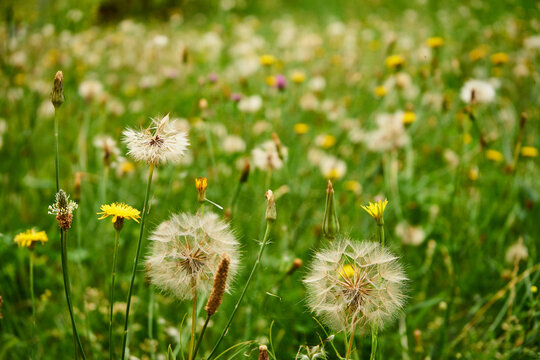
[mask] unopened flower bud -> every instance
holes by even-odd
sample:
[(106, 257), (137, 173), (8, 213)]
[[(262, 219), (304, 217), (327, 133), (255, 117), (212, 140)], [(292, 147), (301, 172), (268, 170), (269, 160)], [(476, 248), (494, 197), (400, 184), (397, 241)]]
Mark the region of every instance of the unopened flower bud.
[(239, 180), (240, 183), (244, 183), (248, 181), (250, 170), (250, 164), (249, 160), (246, 160)]
[(54, 79), (54, 84), (53, 89), (51, 93), (51, 101), (56, 109), (62, 105), (65, 99), (64, 97), (63, 86), (63, 75), (62, 71), (58, 71)]
[(288, 276), (292, 275), (293, 273), (301, 267), (302, 267), (303, 263), (302, 259), (299, 258), (295, 258), (292, 263), (287, 273)]
[(265, 196), (267, 200), (266, 219), (267, 221), (272, 222), (276, 220), (277, 216), (275, 201), (273, 192), (270, 190), (268, 190), (265, 195)]
[(322, 231), (325, 237), (329, 240), (333, 240), (339, 232), (340, 228), (335, 206), (334, 197), (334, 192), (331, 181), (329, 179), (328, 184), (326, 202), (325, 212), (323, 218)]
[(195, 179), (196, 188), (198, 193), (198, 202), (203, 203), (206, 201), (207, 178), (203, 177), (201, 177)]

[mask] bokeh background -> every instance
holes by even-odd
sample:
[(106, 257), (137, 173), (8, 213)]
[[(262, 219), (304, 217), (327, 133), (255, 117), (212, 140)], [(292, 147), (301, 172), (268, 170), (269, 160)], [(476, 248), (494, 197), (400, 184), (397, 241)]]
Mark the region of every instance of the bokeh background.
[[(319, 325), (305, 304), (303, 280), (314, 251), (326, 242), (321, 232), (328, 178), (334, 182), (341, 233), (355, 239), (374, 240), (376, 224), (359, 206), (375, 199), (389, 198), (385, 219), (388, 243), (404, 264), (409, 277), (408, 304), (401, 315), (381, 332), (381, 359), (538, 359), (540, 338), (537, 264), (540, 175), (537, 156), (521, 147), (539, 149), (540, 9), (536, 1), (272, 1), (6, 1), (0, 3), (0, 203), (3, 210), (0, 220), (0, 359), (53, 359), (73, 356), (71, 329), (63, 291), (57, 226), (46, 208), (55, 199), (53, 110), (48, 97), (56, 70), (63, 70), (66, 101), (60, 109), (61, 186), (79, 203), (69, 244), (73, 299), (77, 321), (90, 359), (108, 356), (108, 289), (114, 232), (108, 221), (97, 221), (99, 205), (119, 200), (141, 209), (147, 168), (128, 159), (120, 134), (125, 127), (147, 126), (151, 117), (170, 113), (189, 134), (191, 149), (181, 164), (158, 167), (154, 181), (147, 232), (176, 212), (195, 212), (198, 207), (194, 177), (209, 177), (208, 198), (227, 208), (223, 215), (229, 217), (243, 247), (242, 272), (207, 331), (200, 355), (208, 353), (220, 332), (253, 263), (264, 230), (265, 192), (270, 187), (276, 193), (278, 218), (259, 271), (221, 349), (246, 341), (223, 358), (257, 358), (258, 344), (267, 344), (276, 359), (312, 358), (310, 350), (332, 333)], [(136, 283), (129, 351), (133, 359), (164, 359), (169, 345), (179, 354), (189, 338), (189, 304), (164, 296), (145, 284), (142, 262)], [(127, 222), (121, 238), (115, 314), (117, 346), (120, 341), (125, 300), (138, 232), (135, 222)], [(14, 235), (32, 227), (46, 231), (50, 241), (35, 248), (35, 291), (37, 298), (37, 330), (32, 330), (27, 249), (17, 248)], [(273, 169), (257, 167), (252, 150), (273, 139), (274, 132), (288, 152), (287, 159)], [(497, 94), (486, 104), (470, 104), (461, 97), (462, 87), (470, 79), (483, 79)], [(248, 182), (241, 187), (235, 209), (229, 208), (246, 161), (252, 163)], [(371, 339), (358, 333), (356, 359), (368, 358)], [(343, 350), (343, 334), (335, 334), (331, 344)], [(323, 345), (329, 359), (338, 358), (327, 340)], [(398, 119), (396, 127), (380, 125), (382, 118)], [(288, 273), (295, 258), (303, 260), (303, 267)], [(429, 46), (433, 36), (444, 40), (441, 47)], [(392, 54), (401, 56), (398, 65), (386, 61)]]

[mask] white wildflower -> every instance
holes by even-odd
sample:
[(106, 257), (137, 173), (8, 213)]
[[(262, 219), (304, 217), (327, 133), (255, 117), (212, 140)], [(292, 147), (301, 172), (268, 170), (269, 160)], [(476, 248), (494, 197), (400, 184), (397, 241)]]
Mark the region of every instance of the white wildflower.
[(281, 168), (286, 160), (288, 156), (288, 150), (285, 146), (280, 146), (279, 153), (275, 141), (270, 140), (263, 143), (256, 148), (252, 150), (252, 154), (253, 164), (258, 168), (265, 171), (268, 170), (276, 170)]

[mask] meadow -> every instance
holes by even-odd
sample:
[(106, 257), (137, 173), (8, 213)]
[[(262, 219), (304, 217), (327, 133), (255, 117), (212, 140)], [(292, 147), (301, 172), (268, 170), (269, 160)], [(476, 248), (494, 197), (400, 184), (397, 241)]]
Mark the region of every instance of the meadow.
[(6, 2), (0, 8), (0, 203), (5, 212), (0, 216), (0, 359), (380, 359), (540, 359), (540, 264), (538, 260), (540, 205), (540, 107), (540, 7), (535, 1), (410, 2), (286, 1), (258, 2), (223, 0), (173, 4), (165, 1), (131, 2)]

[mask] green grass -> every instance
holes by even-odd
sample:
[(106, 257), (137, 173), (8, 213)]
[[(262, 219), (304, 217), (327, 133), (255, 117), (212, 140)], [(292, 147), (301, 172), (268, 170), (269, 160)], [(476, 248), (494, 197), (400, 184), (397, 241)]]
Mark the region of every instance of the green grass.
[[(401, 259), (410, 280), (403, 320), (392, 322), (379, 335), (380, 358), (536, 359), (539, 354), (539, 299), (532, 286), (540, 286), (540, 272), (533, 272), (500, 298), (447, 354), (439, 354), (443, 344), (451, 345), (474, 314), (508, 283), (515, 266), (504, 261), (507, 249), (521, 238), (528, 250), (528, 259), (517, 265), (517, 275), (538, 264), (539, 160), (521, 157), (514, 172), (510, 171), (522, 111), (528, 115), (522, 144), (539, 148), (540, 49), (524, 50), (523, 40), (539, 33), (538, 7), (533, 1), (460, 4), (393, 2), (302, 1), (256, 3), (226, 11), (207, 11), (202, 17), (196, 4), (186, 3), (183, 23), (168, 20), (172, 10), (157, 5), (149, 17), (132, 10), (137, 26), (123, 32), (120, 19), (98, 22), (96, 4), (44, 3), (48, 11), (39, 12), (36, 4), (13, 4), (13, 23), (3, 22), (0, 31), (0, 117), (8, 124), (0, 150), (0, 203), (4, 210), (0, 219), (0, 314), (0, 359), (52, 359), (73, 356), (73, 344), (61, 273), (59, 233), (54, 217), (46, 213), (55, 195), (53, 118), (38, 109), (47, 101), (56, 71), (63, 70), (65, 101), (60, 110), (60, 184), (79, 204), (69, 239), (71, 288), (77, 323), (89, 360), (108, 357), (108, 302), (114, 231), (109, 221), (97, 221), (100, 204), (122, 201), (142, 210), (147, 167), (136, 163), (134, 172), (120, 177), (112, 167), (104, 190), (103, 152), (92, 145), (97, 134), (108, 134), (118, 141), (122, 156), (128, 157), (120, 134), (125, 127), (145, 126), (157, 114), (188, 119), (191, 162), (157, 167), (141, 255), (148, 254), (148, 233), (173, 213), (198, 211), (194, 177), (209, 177), (208, 198), (226, 207), (232, 199), (241, 171), (236, 164), (275, 132), (290, 154), (282, 169), (272, 172), (270, 187), (277, 195), (278, 217), (257, 274), (220, 349), (251, 341), (230, 351), (229, 358), (257, 358), (259, 344), (266, 344), (278, 359), (292, 358), (303, 345), (315, 346), (333, 332), (317, 323), (306, 305), (302, 281), (315, 251), (326, 243), (321, 233), (327, 181), (308, 156), (318, 134), (331, 134), (337, 144), (323, 151), (347, 162), (347, 173), (333, 184), (341, 232), (355, 239), (376, 239), (376, 224), (360, 207), (380, 194), (390, 200), (385, 216), (386, 243)], [(253, 167), (247, 183), (242, 187), (231, 223), (242, 246), (242, 268), (233, 288), (208, 327), (198, 357), (208, 354), (223, 328), (253, 264), (265, 229), (267, 174)], [(166, 356), (168, 346), (178, 350), (178, 328), (187, 357), (191, 304), (174, 300), (145, 285), (142, 261), (134, 289), (129, 346), (131, 354), (141, 359), (150, 359), (148, 308), (152, 291), (155, 297), (153, 330), (157, 353)], [(350, 142), (350, 123), (366, 132), (375, 128), (376, 115), (406, 109), (414, 110), (417, 120), (406, 129), (411, 144), (392, 153), (370, 152), (364, 144)], [(500, 73), (495, 102), (474, 108), (479, 127), (488, 140), (487, 148), (503, 152), (503, 162), (487, 160), (458, 93), (468, 78), (487, 78)], [(128, 221), (121, 233), (117, 274), (115, 329), (116, 354), (120, 353), (122, 321), (138, 234), (138, 224)], [(384, 65), (390, 37), (398, 39), (391, 53), (402, 53), (407, 60), (402, 72), (407, 73), (418, 93), (408, 98), (395, 88), (380, 100), (372, 92), (392, 74)], [(244, 79), (230, 67), (239, 55), (231, 55), (231, 46), (260, 37), (254, 56), (271, 53), (280, 61), (270, 69), (261, 68)], [(37, 330), (32, 334), (32, 307), (29, 284), (29, 252), (12, 242), (16, 234), (32, 227), (48, 232), (49, 242), (36, 247), (34, 269)], [(328, 110), (302, 110), (299, 99), (309, 91), (309, 81), (317, 75), (326, 78), (326, 88), (316, 96), (320, 102), (330, 99), (341, 112), (335, 121)], [(417, 52), (431, 35), (444, 37), (435, 77)], [(305, 84), (289, 84), (284, 92), (272, 91), (265, 82), (266, 75), (289, 74), (297, 68), (308, 75)], [(254, 114), (241, 113), (227, 95), (231, 92), (263, 96), (263, 109)], [(89, 77), (101, 81), (108, 96), (106, 101), (86, 101), (78, 94), (78, 86)], [(418, 246), (405, 245), (395, 229), (403, 221), (422, 228), (427, 238)], [(223, 133), (242, 136), (247, 150), (235, 155), (223, 151)], [(208, 33), (220, 35), (223, 50), (214, 56), (200, 47)], [(356, 339), (358, 359), (368, 358), (372, 338), (359, 334)], [(345, 354), (343, 333), (324, 346), (330, 359), (336, 358), (333, 346)], [(279, 46), (279, 32), (292, 26), (297, 32), (288, 46)], [(329, 37), (327, 24), (341, 19), (346, 30), (336, 38)], [(488, 57), (501, 50), (511, 59), (497, 70)], [(423, 101), (427, 92), (442, 96), (446, 105), (438, 109)], [(291, 54), (317, 37), (305, 60), (291, 59)], [(84, 10), (81, 22), (67, 21), (64, 14), (74, 5)], [(488, 46), (486, 57), (474, 63), (468, 53), (484, 43)], [(163, 49), (150, 44), (155, 35), (164, 34), (170, 41)], [(308, 134), (298, 135), (292, 129), (297, 122), (309, 124)], [(305, 265), (290, 276), (285, 275), (296, 257)], [(158, 85), (148, 88), (139, 86), (145, 76), (155, 77)], [(75, 173), (82, 172), (81, 196), (75, 196)], [(211, 73), (220, 75), (217, 84), (198, 84)], [(444, 159), (450, 149), (460, 161), (456, 167)], [(109, 109), (114, 101), (123, 104), (124, 112), (116, 115)], [(178, 70), (178, 77), (169, 80), (163, 72), (167, 67)], [(361, 192), (350, 192), (348, 180), (362, 184)], [(518, 77), (514, 70), (522, 62), (529, 73)], [(253, 130), (262, 119), (269, 125), (261, 133)], [(57, 32), (43, 35), (47, 23), (55, 24)], [(202, 112), (198, 105), (201, 98), (207, 99), (209, 108)], [(204, 321), (204, 299), (199, 300), (199, 318)], [(479, 178), (474, 182), (467, 174), (477, 167)], [(472, 143), (463, 144), (464, 132), (472, 135)], [(182, 63), (183, 46), (187, 46), (188, 63)], [(397, 179), (391, 177), (391, 164), (397, 165)], [(216, 3), (208, 3), (209, 9), (220, 9)], [(208, 140), (213, 144), (214, 167)]]

